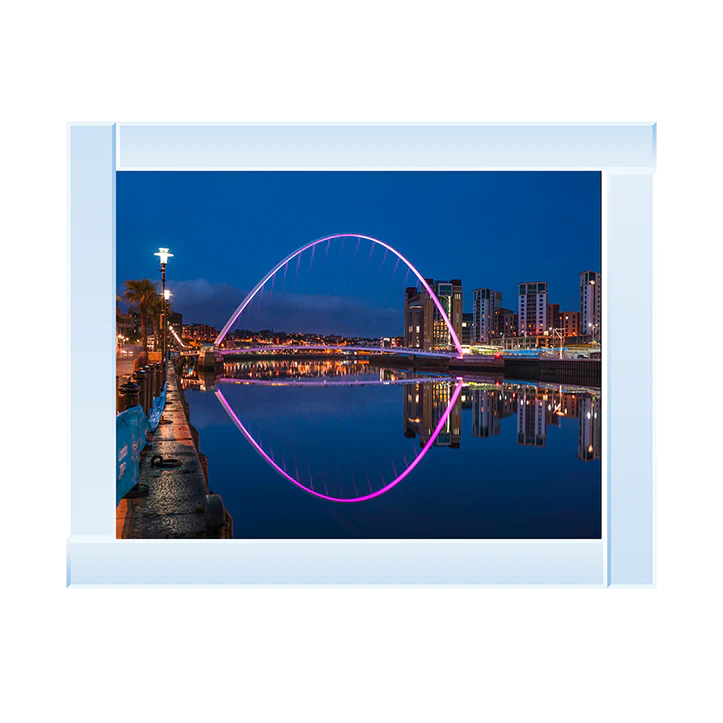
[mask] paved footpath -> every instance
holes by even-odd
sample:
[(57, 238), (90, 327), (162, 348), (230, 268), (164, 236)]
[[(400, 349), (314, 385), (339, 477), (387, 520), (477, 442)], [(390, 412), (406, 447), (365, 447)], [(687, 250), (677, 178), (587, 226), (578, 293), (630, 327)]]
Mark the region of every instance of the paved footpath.
[[(204, 502), (208, 489), (190, 427), (185, 415), (179, 389), (180, 381), (172, 364), (169, 368), (166, 406), (162, 417), (172, 423), (159, 425), (153, 435), (150, 448), (143, 455), (140, 468), (140, 482), (149, 486), (150, 494), (146, 497), (120, 500), (116, 517), (118, 538), (192, 538), (205, 537)], [(152, 466), (151, 459), (156, 454), (182, 461), (182, 466), (173, 468), (160, 468)]]

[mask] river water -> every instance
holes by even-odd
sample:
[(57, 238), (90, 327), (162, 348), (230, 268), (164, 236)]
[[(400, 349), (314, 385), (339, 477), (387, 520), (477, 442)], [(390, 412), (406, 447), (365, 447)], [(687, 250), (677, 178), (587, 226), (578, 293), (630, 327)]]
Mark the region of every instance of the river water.
[(188, 368), (184, 385), (193, 423), (200, 432), (201, 450), (209, 459), (209, 488), (221, 495), (233, 519), (235, 538), (527, 538), (601, 538), (601, 402), (599, 390), (497, 379), (463, 379), (435, 374), (421, 374), (352, 361), (293, 360), (226, 363), (223, 379), (205, 380)]

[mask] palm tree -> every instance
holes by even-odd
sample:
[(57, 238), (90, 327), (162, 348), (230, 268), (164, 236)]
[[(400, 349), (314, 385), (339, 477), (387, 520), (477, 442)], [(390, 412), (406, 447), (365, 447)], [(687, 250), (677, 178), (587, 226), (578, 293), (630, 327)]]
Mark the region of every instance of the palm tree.
[(137, 307), (140, 318), (143, 349), (147, 355), (148, 339), (148, 328), (149, 314), (152, 314), (157, 301), (160, 297), (157, 291), (155, 283), (148, 279), (142, 279), (138, 280), (130, 280), (125, 282), (126, 289), (124, 293), (124, 299), (130, 304)]

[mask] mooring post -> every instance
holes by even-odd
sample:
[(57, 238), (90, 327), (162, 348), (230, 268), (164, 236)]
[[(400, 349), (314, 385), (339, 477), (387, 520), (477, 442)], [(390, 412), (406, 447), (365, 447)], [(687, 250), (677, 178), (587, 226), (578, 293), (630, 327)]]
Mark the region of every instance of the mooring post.
[(140, 395), (141, 389), (139, 384), (130, 381), (118, 387), (119, 405), (119, 411), (122, 412), (134, 406), (139, 406), (141, 403)]
[(134, 381), (139, 388), (139, 403), (147, 414), (147, 372), (143, 369), (139, 369), (134, 371), (132, 376)]
[(158, 379), (159, 375), (157, 362), (150, 365), (151, 384), (150, 387), (150, 392), (149, 409), (152, 407), (154, 399), (158, 396)]

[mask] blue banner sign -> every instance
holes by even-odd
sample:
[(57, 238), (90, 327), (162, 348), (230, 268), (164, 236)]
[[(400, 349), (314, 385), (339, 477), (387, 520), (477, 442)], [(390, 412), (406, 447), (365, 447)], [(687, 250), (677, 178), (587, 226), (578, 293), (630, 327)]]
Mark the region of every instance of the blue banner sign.
[(147, 442), (146, 434), (155, 430), (158, 425), (165, 405), (166, 395), (165, 384), (162, 393), (155, 398), (148, 418), (141, 406), (135, 406), (128, 409), (116, 416), (116, 505), (118, 505), (122, 497), (140, 481), (139, 470), (140, 455)]
[(166, 384), (164, 384), (163, 390), (159, 396), (154, 399), (152, 408), (151, 408), (148, 420), (148, 424), (151, 431), (154, 431), (158, 425), (165, 405), (166, 397)]

